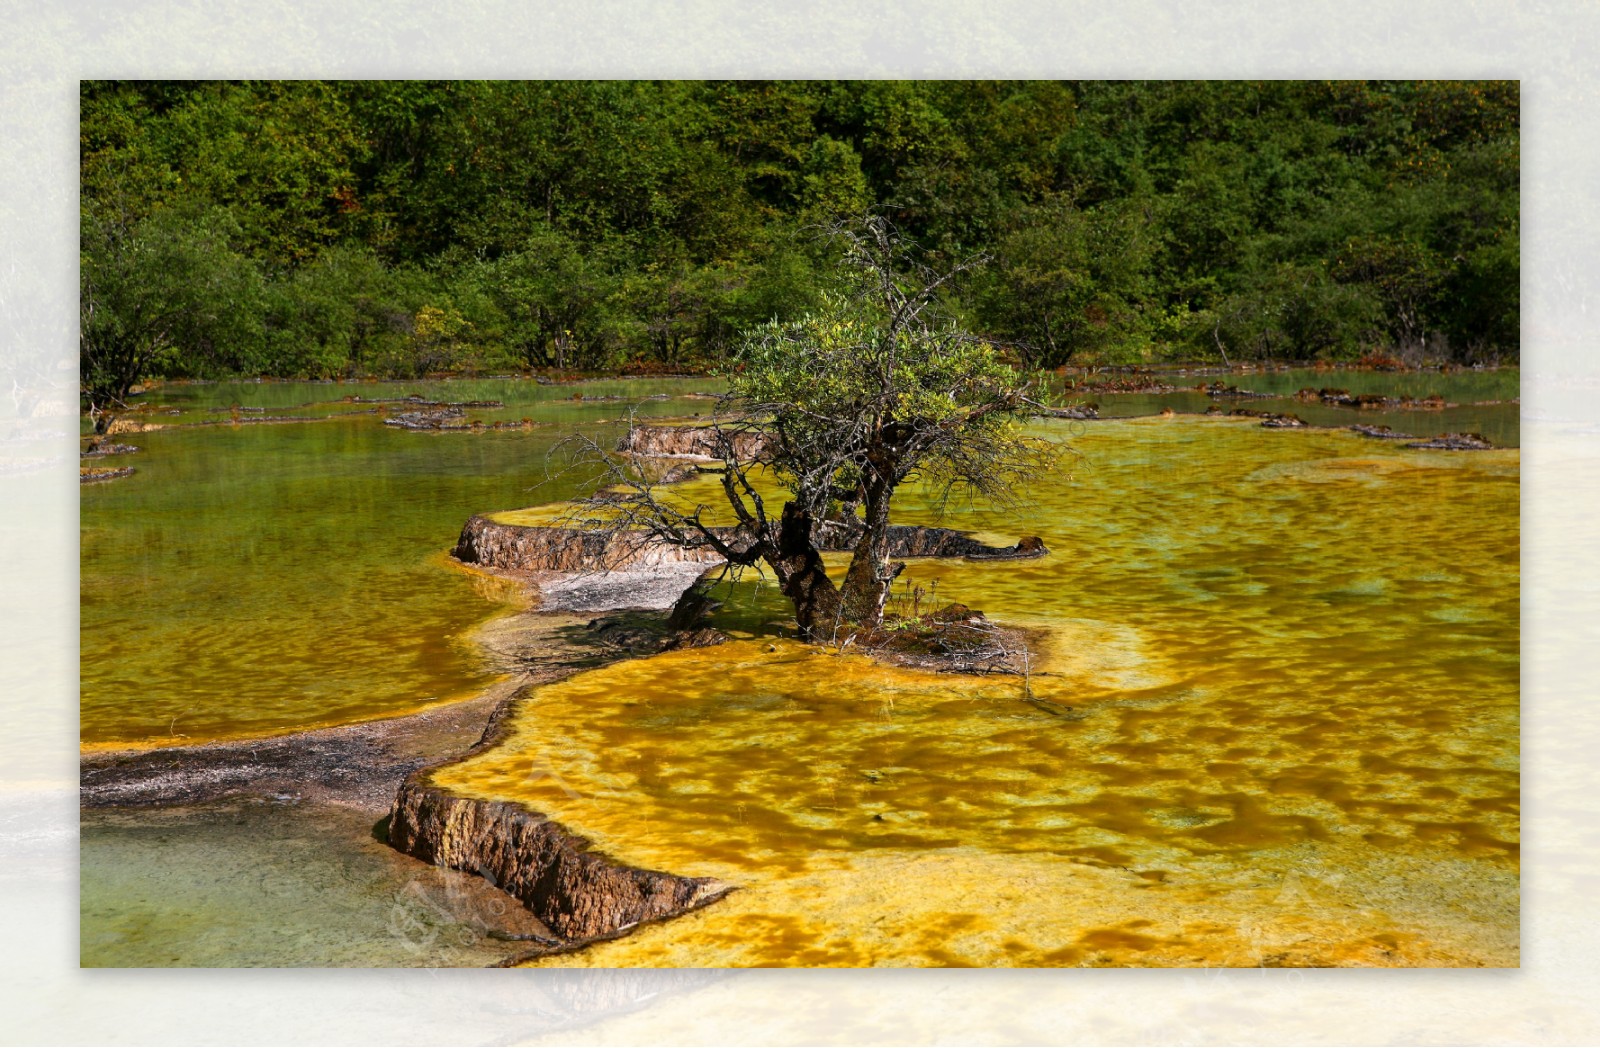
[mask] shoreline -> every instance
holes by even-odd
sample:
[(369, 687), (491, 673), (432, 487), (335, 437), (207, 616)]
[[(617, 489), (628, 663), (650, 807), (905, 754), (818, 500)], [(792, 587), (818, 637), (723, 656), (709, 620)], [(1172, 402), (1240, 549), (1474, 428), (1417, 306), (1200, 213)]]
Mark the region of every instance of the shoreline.
[[(585, 936), (562, 935), (514, 893), (515, 886), (487, 873), (481, 862), (462, 869), (422, 860), (390, 839), (391, 816), (408, 784), (431, 768), (467, 757), (497, 737), (510, 712), (533, 688), (639, 654), (594, 624), (625, 622), (663, 609), (608, 608), (611, 614), (589, 621), (560, 604), (582, 601), (586, 583), (601, 583), (601, 576), (565, 578), (567, 599), (539, 607), (514, 609), (481, 623), (471, 636), (489, 662), (503, 672), (502, 678), (474, 695), (406, 714), (268, 736), (184, 745), (80, 751), (78, 804), (80, 824), (89, 827), (222, 820), (233, 822), (250, 810), (283, 826), (315, 825), (339, 834), (341, 849), (381, 847), (385, 867), (400, 871), (395, 907), (421, 907), (428, 919), (452, 921), (480, 947), (472, 957), (450, 947), (432, 957), (428, 965), (508, 966), (534, 955), (570, 951), (629, 931), (636, 925)], [(584, 841), (539, 815), (528, 814), (551, 838), (592, 868), (597, 862), (582, 856)], [(695, 893), (694, 908), (722, 897), (732, 886), (716, 885)], [(482, 952), (497, 941), (505, 951), (498, 957)], [(618, 594), (602, 588), (599, 599)]]
[[(345, 805), (381, 814), (387, 811), (406, 776), (417, 769), (455, 757), (472, 748), (526, 689), (560, 680), (585, 670), (633, 656), (636, 652), (589, 628), (582, 615), (627, 617), (630, 612), (662, 612), (678, 596), (670, 584), (682, 578), (682, 571), (631, 571), (627, 586), (600, 574), (572, 575), (491, 572), (457, 563), (460, 570), (552, 588), (555, 599), (492, 616), (472, 630), (472, 639), (501, 678), (479, 692), (405, 713), (340, 724), (256, 736), (216, 739), (186, 744), (80, 744), (80, 807), (84, 809), (166, 807), (251, 796), (275, 800), (300, 799)], [(647, 574), (656, 584), (640, 586)]]

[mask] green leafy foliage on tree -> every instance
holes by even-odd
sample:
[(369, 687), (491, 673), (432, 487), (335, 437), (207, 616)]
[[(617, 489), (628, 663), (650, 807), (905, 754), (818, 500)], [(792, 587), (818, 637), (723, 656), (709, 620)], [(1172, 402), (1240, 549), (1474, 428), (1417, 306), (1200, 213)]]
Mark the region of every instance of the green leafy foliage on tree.
[(259, 363), (263, 346), (263, 286), (258, 268), (235, 247), (240, 233), (228, 211), (161, 209), (142, 219), (91, 213), (84, 216), (80, 258), (80, 385), (88, 412), (97, 416), (122, 404), (132, 387), (148, 374), (202, 376), (253, 371)]
[[(901, 486), (915, 481), (939, 492), (976, 494), (1002, 504), (1015, 501), (1028, 476), (1046, 467), (1058, 446), (1026, 435), (1019, 424), (1030, 405), (1028, 385), (991, 342), (969, 333), (947, 310), (957, 283), (976, 261), (940, 270), (927, 265), (882, 218), (834, 227), (829, 238), (839, 257), (820, 305), (792, 320), (773, 320), (743, 332), (728, 375), (729, 389), (709, 421), (727, 508), (739, 525), (734, 538), (708, 524), (703, 506), (687, 507), (657, 492), (650, 466), (629, 455), (616, 456), (586, 436), (572, 438), (579, 462), (600, 467), (613, 484), (591, 504), (599, 515), (582, 523), (619, 535), (651, 535), (680, 546), (711, 546), (733, 566), (767, 568), (794, 606), (801, 634), (814, 638), (881, 623), (892, 582), (905, 566), (890, 559), (890, 504)], [(845, 536), (851, 549), (849, 568), (838, 584), (825, 572), (818, 541), (825, 530)], [(761, 494), (770, 478), (784, 491), (781, 509)]]

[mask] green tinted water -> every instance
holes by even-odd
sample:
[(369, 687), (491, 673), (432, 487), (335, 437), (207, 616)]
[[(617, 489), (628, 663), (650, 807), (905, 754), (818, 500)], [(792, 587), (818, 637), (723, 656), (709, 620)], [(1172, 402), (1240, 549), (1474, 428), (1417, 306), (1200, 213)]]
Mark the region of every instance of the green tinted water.
[[(1312, 426), (1347, 427), (1356, 424), (1381, 425), (1422, 439), (1446, 433), (1478, 433), (1498, 447), (1520, 447), (1520, 418), (1516, 401), (1520, 395), (1520, 372), (1514, 368), (1490, 371), (1424, 372), (1318, 371), (1304, 368), (1221, 375), (1162, 374), (1161, 380), (1180, 386), (1215, 382), (1273, 396), (1247, 399), (1214, 398), (1197, 391), (1162, 394), (1105, 394), (1065, 392), (1069, 401), (1091, 401), (1098, 404), (1102, 418), (1142, 417), (1169, 408), (1179, 413), (1201, 414), (1214, 405), (1228, 411), (1236, 407), (1259, 411), (1295, 414)], [(1441, 396), (1450, 406), (1437, 409), (1356, 409), (1294, 399), (1294, 394), (1303, 389), (1342, 388), (1353, 395), (1376, 394), (1392, 398)]]
[[(568, 496), (586, 488), (584, 477), (545, 483), (545, 454), (573, 429), (620, 415), (631, 404), (572, 402), (572, 390), (519, 383), (363, 385), (363, 396), (415, 393), (451, 400), (505, 398), (507, 415), (535, 414), (550, 426), (529, 431), (436, 434), (402, 431), (366, 415), (305, 424), (185, 426), (117, 438), (140, 446), (133, 478), (83, 488), (81, 498), (81, 738), (87, 743), (178, 741), (276, 732), (397, 713), (478, 689), (490, 679), (478, 654), (460, 637), (492, 611), (466, 577), (440, 559), (469, 515), (486, 508)], [(163, 401), (183, 402), (192, 417), (246, 394), (268, 393), (280, 403), (308, 403), (331, 387), (288, 383), (239, 386), (190, 386), (162, 392)], [(616, 391), (636, 395), (696, 388), (690, 383), (615, 383)], [(701, 406), (691, 399), (639, 403), (641, 413), (687, 413)]]
[[(137, 417), (169, 428), (117, 438), (144, 450), (103, 461), (136, 465), (135, 477), (83, 488), (81, 518), (81, 738), (87, 743), (178, 741), (273, 732), (399, 712), (473, 690), (487, 680), (478, 656), (458, 638), (489, 611), (469, 579), (451, 573), (437, 558), (472, 513), (564, 498), (584, 488), (577, 478), (543, 486), (546, 452), (570, 432), (636, 411), (643, 415), (691, 415), (706, 408), (694, 399), (644, 400), (712, 388), (712, 382), (614, 380), (551, 388), (517, 378), (466, 381), (387, 383), (232, 383), (177, 385), (155, 390), (142, 399), (157, 409)], [(465, 419), (492, 423), (532, 419), (532, 431), (428, 434), (397, 430), (369, 413), (305, 424), (231, 426), (232, 406), (298, 416), (410, 410), (405, 404), (361, 405), (345, 398), (393, 402), (410, 395), (446, 402), (499, 401), (504, 407), (466, 409)], [(1238, 376), (1241, 386), (1321, 384), (1464, 400), (1513, 392), (1515, 371), (1453, 374), (1271, 373)], [(1466, 428), (1515, 446), (1516, 405), (1419, 412), (1356, 412), (1295, 403), (1285, 408), (1335, 424), (1372, 420), (1421, 435)], [(1168, 406), (1200, 412), (1210, 401), (1197, 394), (1101, 397), (1103, 414), (1150, 414)]]
[[(1021, 702), (1015, 680), (930, 677), (764, 639), (612, 667), (541, 691), (510, 746), (452, 773), (460, 790), (521, 798), (565, 819), (623, 858), (685, 873), (722, 874), (745, 888), (714, 908), (565, 959), (588, 964), (1507, 964), (1516, 960), (1517, 452), (1419, 453), (1341, 433), (1263, 430), (1249, 421), (1181, 418), (1044, 427), (1069, 436), (1084, 456), (1037, 485), (1038, 510), (1024, 521), (957, 504), (940, 522), (1006, 539), (1040, 533), (1054, 553), (1023, 564), (914, 562), (905, 580), (1037, 631), (1036, 694), (1057, 709)], [(178, 427), (121, 438), (142, 447), (133, 478), (83, 489), (83, 738), (89, 742), (144, 742), (277, 731), (391, 713), (482, 687), (489, 673), (462, 637), (496, 606), (440, 556), (469, 514), (563, 498), (585, 485), (536, 487), (545, 450), (570, 430), (624, 413), (625, 403), (569, 401), (574, 391), (513, 384), (500, 391), (404, 383), (357, 393), (507, 401), (504, 417), (555, 421), (528, 432), (409, 434), (368, 415), (300, 425)], [(295, 841), (364, 838), (365, 826), (291, 827), (269, 812), (238, 834), (213, 820), (92, 820), (84, 835), (85, 964), (416, 963), (404, 931), (378, 930), (402, 884), (341, 844), (320, 864)], [(311, 404), (339, 387), (249, 383), (161, 390), (196, 422), (214, 406)], [(278, 842), (303, 875), (277, 877), (270, 901), (239, 871), (272, 866), (253, 842)], [(782, 617), (781, 603), (746, 588), (726, 611), (742, 627)], [(423, 917), (419, 934), (438, 947), (456, 925)], [(687, 400), (646, 403), (644, 411), (686, 415), (703, 405)], [(900, 520), (934, 519), (909, 497)], [(1515, 405), (1487, 409), (1515, 427)]]

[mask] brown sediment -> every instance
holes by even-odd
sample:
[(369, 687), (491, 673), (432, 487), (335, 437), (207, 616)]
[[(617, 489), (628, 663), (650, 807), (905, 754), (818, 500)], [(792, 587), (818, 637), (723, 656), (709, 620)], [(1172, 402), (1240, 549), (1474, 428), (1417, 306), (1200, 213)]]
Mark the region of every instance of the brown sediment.
[[(887, 618), (882, 626), (870, 631), (857, 631), (847, 635), (865, 653), (876, 660), (894, 665), (936, 672), (973, 675), (1002, 674), (1021, 676), (1029, 673), (1032, 657), (1029, 631), (992, 622), (983, 614), (958, 603), (916, 618)], [(1056, 705), (1029, 698), (1047, 712), (1080, 720), (1081, 714), (1070, 715), (1051, 708)]]

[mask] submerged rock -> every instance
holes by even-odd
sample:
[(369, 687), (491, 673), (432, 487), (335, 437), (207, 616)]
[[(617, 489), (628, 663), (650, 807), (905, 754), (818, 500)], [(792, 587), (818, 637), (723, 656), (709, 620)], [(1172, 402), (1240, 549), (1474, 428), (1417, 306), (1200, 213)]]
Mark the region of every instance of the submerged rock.
[(1059, 408), (1047, 408), (1035, 409), (1033, 417), (1061, 418), (1077, 420), (1096, 420), (1100, 418), (1098, 405), (1093, 403)]
[(1409, 443), (1405, 447), (1417, 449), (1467, 451), (1476, 450), (1493, 450), (1495, 446), (1480, 435), (1473, 433), (1449, 433), (1424, 441)]
[(98, 439), (91, 441), (80, 454), (80, 458), (97, 457), (136, 453), (141, 449), (133, 445), (120, 444)]
[(1236, 408), (1228, 412), (1229, 416), (1260, 418), (1262, 426), (1268, 428), (1300, 428), (1309, 425), (1296, 415), (1286, 413), (1266, 412), (1249, 409)]
[(1203, 391), (1209, 396), (1215, 398), (1244, 399), (1266, 399), (1276, 396), (1276, 394), (1266, 393), (1242, 389), (1235, 385), (1224, 386), (1221, 382), (1217, 381), (1203, 387)]
[[(946, 528), (903, 525), (891, 525), (888, 530), (888, 556), (893, 557), (929, 557), (986, 560), (1029, 559), (1046, 555), (1049, 551), (1040, 537), (1025, 537), (1012, 547), (990, 546), (962, 532)], [(819, 549), (825, 551), (844, 551), (854, 549), (864, 529), (860, 521), (852, 519), (848, 521), (825, 521), (819, 524), (813, 537)]]
[(425, 411), (405, 412), (384, 419), (384, 425), (411, 430), (469, 429), (471, 425), (463, 420), (466, 411), (458, 407), (442, 407)]
[(166, 428), (164, 424), (148, 422), (127, 418), (115, 418), (104, 429), (104, 435), (109, 437), (126, 433), (138, 433), (155, 431)]
[(1407, 396), (1390, 397), (1379, 394), (1351, 394), (1347, 389), (1326, 387), (1318, 389), (1308, 387), (1300, 390), (1294, 395), (1296, 399), (1304, 401), (1317, 401), (1330, 406), (1352, 407), (1358, 409), (1386, 409), (1395, 408), (1415, 410), (1439, 410), (1449, 405), (1438, 393), (1421, 398)]
[(1417, 440), (1413, 435), (1393, 431), (1390, 427), (1359, 424), (1349, 427), (1352, 431), (1360, 435), (1374, 439), (1387, 440)]
[(132, 475), (135, 471), (134, 467), (129, 466), (117, 468), (92, 468), (80, 470), (80, 483), (91, 483), (107, 481)]

